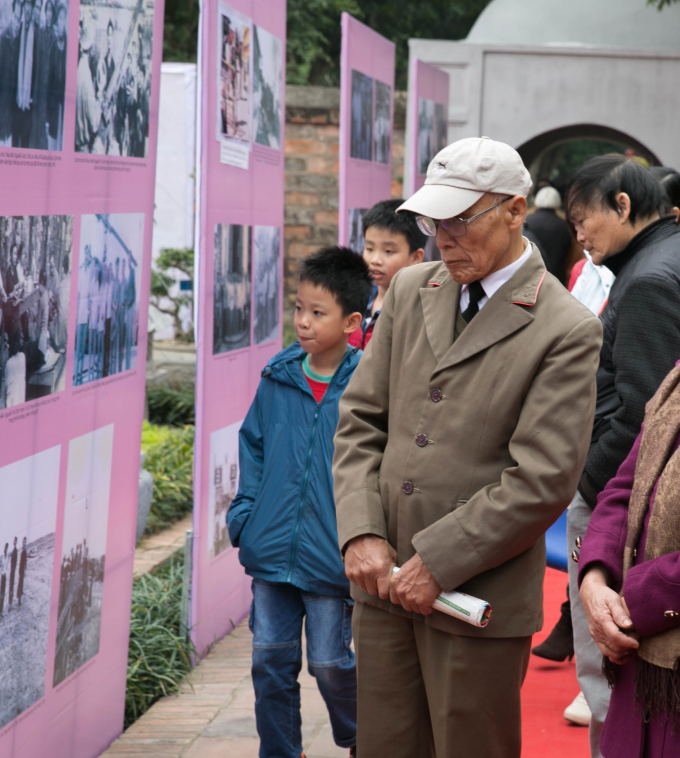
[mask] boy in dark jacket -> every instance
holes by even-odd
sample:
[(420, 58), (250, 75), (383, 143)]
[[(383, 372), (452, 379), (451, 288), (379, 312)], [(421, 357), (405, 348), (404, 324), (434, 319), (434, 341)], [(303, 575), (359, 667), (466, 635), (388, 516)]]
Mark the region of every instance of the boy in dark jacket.
[(265, 369), (255, 398), (240, 430), (240, 488), (226, 516), (232, 545), (240, 548), (239, 560), (253, 579), (253, 599), (249, 624), (254, 635), (252, 675), (256, 698), (255, 707), (261, 758), (298, 758), (302, 755), (299, 674), (302, 665), (301, 634), (304, 617), (309, 671), (315, 677), (328, 709), (336, 744), (354, 750), (356, 739), (356, 674), (351, 642), (352, 602), (338, 546), (331, 463), (334, 449), (333, 438), (338, 420), (338, 402), (359, 361), (361, 351), (348, 347), (348, 336), (358, 328), (372, 289), (369, 271), (362, 258), (347, 248), (325, 248), (302, 261), (294, 321), (298, 341), (273, 357)]

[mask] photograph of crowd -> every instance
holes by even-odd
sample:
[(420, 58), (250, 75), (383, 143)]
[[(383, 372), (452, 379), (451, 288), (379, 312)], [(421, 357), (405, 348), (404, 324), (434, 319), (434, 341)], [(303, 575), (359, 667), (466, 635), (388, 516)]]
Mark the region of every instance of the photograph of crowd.
[(426, 175), (428, 166), (435, 154), (434, 145), (434, 104), (432, 100), (423, 98), (419, 98), (418, 105), (418, 117), (417, 172), (420, 175)]
[(374, 139), (374, 153), (373, 157), (376, 162), (388, 164), (390, 159), (391, 119), (391, 88), (385, 83), (375, 80), (375, 110), (373, 135)]
[(104, 572), (109, 507), (114, 426), (111, 424), (69, 441), (64, 526), (62, 543), (56, 647), (53, 683), (55, 687), (98, 653), (99, 648)]
[(70, 270), (73, 235), (73, 216), (24, 216), (20, 217), (0, 217), (0, 409), (11, 407), (64, 389), (71, 274)]
[(213, 353), (218, 354), (245, 347), (250, 346), (251, 302), (251, 271), (252, 227), (239, 225), (217, 224), (215, 228), (214, 289), (214, 332)]
[(0, 730), (42, 697), (44, 693), (54, 556), (54, 546), (59, 486), (60, 445), (0, 468), (0, 489), (3, 505), (0, 527), (0, 694)]
[(226, 514), (238, 491), (239, 477), (239, 430), (242, 425), (241, 421), (211, 433), (210, 444), (211, 484), (209, 492), (208, 541), (208, 559), (212, 560), (230, 546), (230, 542), (226, 522)]
[(350, 208), (348, 215), (348, 247), (358, 254), (363, 255), (364, 245), (363, 222), (363, 216), (368, 209)]
[(67, 35), (69, 8), (68, 0), (0, 0), (0, 147), (11, 147), (58, 151), (63, 150), (63, 133), (67, 48)]
[(277, 339), (279, 332), (279, 300), (280, 278), (280, 249), (281, 233), (279, 227), (265, 226), (254, 226), (253, 260), (254, 279), (254, 343), (259, 344)]
[(217, 120), (217, 140), (232, 139), (245, 143), (251, 143), (251, 51), (252, 21), (225, 4), (219, 3), (218, 40), (218, 61), (217, 84), (218, 99)]
[(433, 157), (448, 144), (448, 127), (446, 110), (446, 106), (441, 103), (435, 103), (434, 108), (434, 123), (435, 133)]
[(373, 100), (373, 78), (352, 69), (351, 88), (351, 118), (350, 157), (370, 161), (372, 157)]
[(151, 89), (154, 0), (81, 0), (80, 11), (79, 52), (77, 74), (75, 150), (78, 152), (142, 158), (148, 157), (148, 139)]
[(137, 364), (139, 325), (139, 301), (141, 289), (141, 264), (144, 236), (144, 214), (83, 215), (81, 226), (77, 303), (76, 334), (73, 385), (80, 385), (135, 368)]
[(260, 144), (277, 149), (281, 148), (281, 112), (284, 62), (283, 57), (283, 45), (280, 39), (258, 26), (254, 26), (254, 61), (253, 122), (255, 141)]

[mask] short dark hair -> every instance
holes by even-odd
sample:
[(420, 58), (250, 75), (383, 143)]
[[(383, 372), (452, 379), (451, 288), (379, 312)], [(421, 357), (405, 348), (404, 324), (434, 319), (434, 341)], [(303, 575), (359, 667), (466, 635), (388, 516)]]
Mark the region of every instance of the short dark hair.
[(669, 202), (672, 207), (680, 207), (680, 173), (675, 169), (668, 167), (650, 167), (649, 170), (656, 179), (659, 180), (665, 191)]
[(414, 213), (408, 212), (396, 213), (397, 208), (403, 203), (404, 199), (391, 199), (378, 202), (363, 215), (363, 231), (365, 236), (367, 229), (372, 226), (380, 229), (384, 229), (394, 233), (401, 233), (406, 239), (409, 245), (409, 252), (412, 253), (419, 249), (424, 248), (428, 238), (421, 232), (417, 225)]
[(622, 192), (629, 196), (631, 203), (629, 221), (633, 225), (638, 217), (644, 218), (657, 213), (664, 215), (670, 211), (665, 191), (658, 180), (639, 162), (634, 158), (615, 153), (590, 158), (575, 173), (567, 187), (566, 193), (566, 207), (567, 217), (571, 220), (572, 210), (575, 206), (591, 207), (597, 204), (603, 207), (608, 207), (618, 213), (620, 209), (616, 201), (616, 196)]
[(368, 267), (362, 257), (347, 247), (331, 246), (322, 249), (301, 261), (299, 272), (300, 282), (309, 282), (326, 290), (332, 294), (343, 310), (343, 317), (355, 312), (363, 314), (366, 310), (373, 286)]

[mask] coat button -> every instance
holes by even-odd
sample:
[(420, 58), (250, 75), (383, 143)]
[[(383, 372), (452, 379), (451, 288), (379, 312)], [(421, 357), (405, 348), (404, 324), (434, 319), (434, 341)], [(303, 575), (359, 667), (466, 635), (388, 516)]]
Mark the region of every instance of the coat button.
[(439, 389), (433, 389), (430, 393), (431, 400), (436, 403), (440, 402), (442, 400), (443, 394), (442, 396), (442, 391)]
[(428, 436), (424, 434), (421, 433), (416, 436), (416, 444), (420, 447), (424, 447), (427, 445), (428, 441)]
[(582, 546), (582, 538), (581, 536), (577, 536), (575, 540), (575, 543), (576, 547), (580, 549)]
[(678, 612), (671, 610), (669, 610), (664, 612), (664, 616), (667, 618), (674, 618), (678, 616)]
[(571, 556), (572, 560), (577, 563), (579, 562), (579, 553), (577, 550), (573, 550)]
[(633, 552), (633, 557), (636, 558), (637, 558), (637, 549), (634, 549)]
[(402, 484), (402, 490), (404, 494), (408, 495), (412, 494), (414, 490), (414, 486), (412, 482), (411, 481), (407, 481)]

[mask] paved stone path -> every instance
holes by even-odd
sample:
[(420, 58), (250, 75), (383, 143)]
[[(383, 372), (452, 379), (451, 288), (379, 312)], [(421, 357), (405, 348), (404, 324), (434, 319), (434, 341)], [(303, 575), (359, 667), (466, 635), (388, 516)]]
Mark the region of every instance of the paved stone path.
[(134, 578), (148, 572), (167, 559), (176, 551), (185, 545), (186, 530), (192, 529), (192, 515), (190, 514), (170, 527), (157, 534), (142, 538), (135, 550), (134, 557), (133, 572)]
[[(252, 636), (245, 621), (216, 645), (213, 650), (194, 670), (179, 695), (161, 699), (102, 754), (108, 758), (257, 758), (259, 742), (257, 737), (254, 714), (254, 695), (250, 675), (250, 665)], [(348, 758), (348, 751), (337, 747), (333, 741), (326, 709), (314, 679), (308, 674), (305, 663), (300, 678), (302, 693), (303, 742), (306, 758)]]

